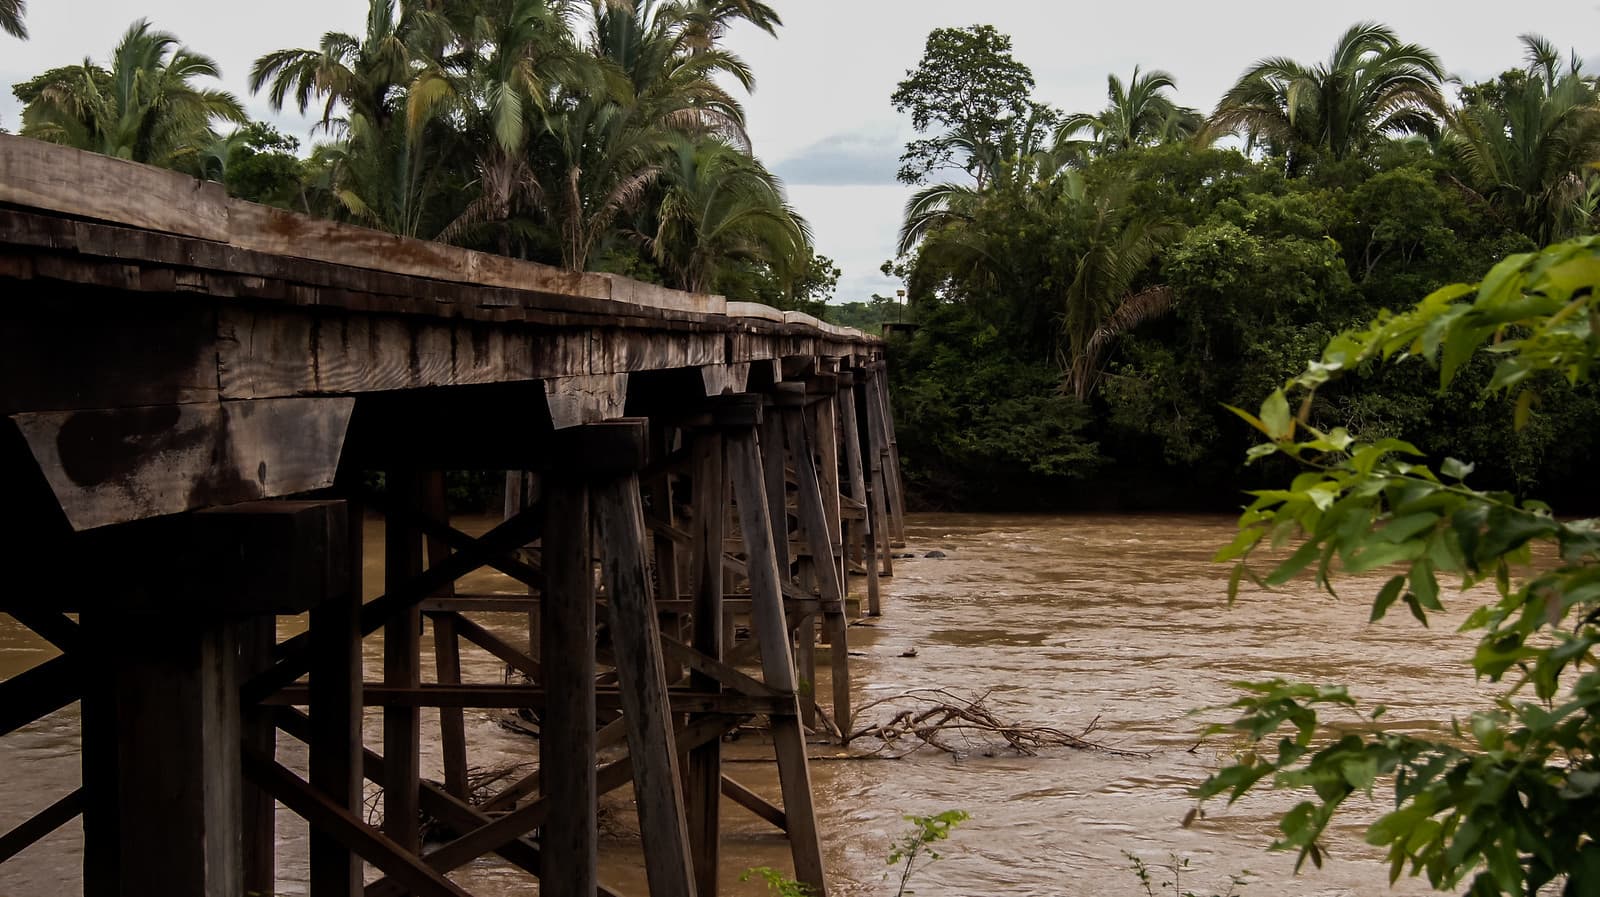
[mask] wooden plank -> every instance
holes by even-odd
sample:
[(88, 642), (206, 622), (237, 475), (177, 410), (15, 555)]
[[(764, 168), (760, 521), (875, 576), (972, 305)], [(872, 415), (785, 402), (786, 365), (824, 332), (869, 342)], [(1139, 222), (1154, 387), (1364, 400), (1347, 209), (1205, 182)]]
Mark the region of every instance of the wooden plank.
[(260, 401), (18, 414), (12, 417), (74, 530), (83, 530), (202, 508), (287, 495), (332, 486), (354, 400), (334, 398), (291, 398)]
[[(417, 708), (432, 707), (457, 708), (543, 709), (548, 706), (552, 694), (561, 695), (535, 685), (473, 684), (449, 685), (425, 684), (414, 687), (391, 686), (378, 683), (368, 683), (363, 686), (362, 699), (364, 706)], [(783, 715), (793, 711), (785, 695), (705, 692), (675, 688), (668, 689), (669, 707), (674, 713), (700, 713), (718, 715)], [(310, 700), (307, 686), (293, 685), (278, 691), (264, 703), (273, 706), (304, 706)], [(596, 689), (595, 704), (599, 709), (616, 710), (625, 707), (623, 693), (616, 689)]]
[(0, 682), (0, 737), (62, 709), (80, 697), (84, 683), (80, 663), (75, 657), (58, 656)]
[(842, 597), (848, 594), (848, 581), (844, 571), (844, 549), (840, 495), (840, 468), (835, 377), (817, 378), (826, 390), (821, 401), (809, 407), (821, 498), (827, 525), (827, 532)]
[(598, 373), (576, 376), (546, 379), (544, 382), (549, 413), (553, 424), (559, 430), (622, 418), (628, 394), (628, 373)]
[(1, 611), (11, 616), (19, 623), (47, 641), (66, 654), (79, 649), (82, 637), (79, 625), (66, 615), (53, 610), (35, 607), (26, 607), (12, 605)]
[(0, 134), (0, 203), (49, 210), (79, 217), (109, 221), (212, 241), (227, 242), (229, 228), (226, 190), (221, 184), (197, 179), (171, 171), (23, 137)]
[[(727, 436), (728, 463), (748, 558), (747, 568), (753, 600), (752, 627), (759, 645), (765, 684), (789, 696), (798, 691), (789, 645), (789, 631), (784, 612), (779, 569), (767, 508), (761, 449), (752, 431), (730, 431)], [(827, 884), (818, 831), (811, 801), (811, 785), (804, 736), (798, 717), (786, 716), (771, 719), (773, 736), (797, 879), (817, 897), (826, 897)]]
[[(468, 765), (464, 716), (461, 708), (439, 708), (440, 742), (446, 792), (464, 800), (468, 795)], [(459, 644), (453, 616), (432, 617), (436, 681), (442, 685), (455, 685), (461, 682)], [(432, 471), (424, 475), (423, 513), (432, 519), (448, 525), (449, 519), (444, 472)], [(443, 540), (431, 536), (425, 538), (428, 566), (441, 565), (449, 556), (449, 547)], [(447, 597), (455, 591), (453, 583), (440, 585), (434, 597)]]
[(790, 567), (787, 489), (783, 423), (778, 413), (768, 413), (761, 422), (759, 446), (772, 542), (774, 546), (777, 568), (784, 582), (790, 578)]
[[(240, 829), (242, 840), (243, 886), (245, 894), (276, 894), (276, 833), (274, 800), (263, 790), (247, 782), (242, 786)], [(239, 625), (238, 672), (242, 680), (270, 666), (276, 641), (277, 618), (273, 615), (258, 615), (241, 621)], [(240, 707), (240, 726), (242, 741), (264, 756), (275, 756), (277, 730), (270, 709), (258, 705)]]
[(844, 385), (838, 395), (848, 488), (851, 499), (860, 504), (863, 512), (860, 526), (852, 528), (859, 531), (863, 564), (867, 573), (868, 616), (881, 616), (881, 598), (877, 572), (877, 554), (870, 523), (870, 497), (867, 492), (862, 453), (862, 434), (858, 426), (856, 392), (852, 376)]
[(430, 868), (411, 850), (364, 823), (347, 809), (335, 803), (279, 764), (246, 747), (242, 752), (244, 768), (250, 779), (265, 788), (280, 802), (312, 824), (313, 829), (325, 832), (401, 883), (419, 897), (472, 897), (467, 892)]
[(725, 775), (721, 778), (721, 794), (787, 833), (788, 829), (787, 816), (782, 809), (774, 805), (746, 786)]
[(598, 851), (596, 758), (596, 621), (588, 487), (580, 478), (552, 477), (545, 494), (546, 520), (544, 546), (547, 558), (548, 599), (543, 603), (541, 681), (550, 696), (541, 719), (539, 752), (544, 792), (553, 810), (551, 824), (541, 827), (540, 843), (545, 862), (539, 893), (559, 897), (593, 897), (598, 879)]
[(869, 399), (876, 410), (875, 424), (879, 431), (879, 442), (883, 457), (883, 468), (889, 526), (893, 544), (903, 546), (905, 537), (904, 528), (904, 502), (899, 473), (898, 449), (889, 404), (886, 369), (881, 362), (872, 365), (872, 376), (868, 379)]
[(12, 858), (33, 844), (55, 831), (82, 812), (85, 800), (83, 788), (79, 788), (54, 802), (36, 814), (0, 836), (0, 865)]
[[(360, 633), (365, 635), (377, 632), (397, 610), (415, 606), (442, 583), (451, 581), (484, 566), (493, 565), (504, 572), (516, 568), (502, 559), (504, 555), (536, 537), (543, 524), (543, 515), (536, 509), (530, 509), (499, 525), (478, 539), (466, 537), (444, 564), (432, 568), (419, 577), (405, 582), (399, 591), (387, 592), (362, 606), (360, 610)], [(243, 701), (259, 701), (309, 671), (312, 651), (309, 631), (280, 643), (276, 653), (279, 659), (272, 669), (251, 679), (241, 689)]]
[[(418, 803), (420, 715), (416, 707), (396, 704), (385, 706), (383, 716), (383, 744), (387, 771), (383, 796), (383, 834), (406, 853), (420, 853), (420, 809)], [(392, 688), (419, 689), (421, 616), (414, 605), (397, 609), (384, 625), (383, 683)], [(423, 537), (420, 531), (391, 517), (385, 520), (385, 593), (395, 593), (423, 573)], [(391, 506), (418, 508), (421, 500), (421, 482), (414, 471), (390, 470), (385, 478)]]
[(868, 366), (865, 377), (858, 387), (858, 402), (867, 414), (866, 429), (868, 484), (871, 511), (869, 524), (874, 536), (882, 576), (893, 576), (892, 538), (885, 468), (888, 453), (881, 416), (881, 407), (877, 400), (874, 371)]
[[(310, 660), (308, 695), (310, 714), (303, 737), (309, 747), (309, 778), (311, 787), (332, 805), (354, 815), (362, 809), (363, 797), (361, 712), (362, 648), (361, 616), (365, 509), (354, 501), (348, 506), (345, 555), (349, 569), (346, 592), (312, 608), (309, 618)], [(314, 826), (309, 834), (309, 892), (312, 897), (349, 897), (361, 886), (363, 862), (344, 841)]]
[[(694, 499), (693, 544), (693, 654), (719, 664), (723, 649), (723, 570), (721, 562), (728, 497), (723, 440), (719, 431), (709, 430), (693, 434), (696, 465), (693, 481)], [(722, 760), (720, 740), (712, 740), (688, 754), (685, 785), (691, 856), (697, 897), (717, 897), (720, 860), (720, 787)], [(700, 691), (721, 692), (722, 678), (704, 671), (710, 664), (691, 665), (691, 687)]]
[(732, 689), (740, 694), (761, 698), (781, 696), (777, 691), (719, 659), (669, 637), (663, 637), (663, 648), (666, 654), (688, 667), (706, 680), (712, 680), (721, 686)]
[[(453, 625), (458, 635), (490, 653), (516, 670), (535, 681), (541, 680), (543, 676), (542, 667), (540, 663), (476, 622), (459, 614), (453, 614)], [(441, 613), (432, 616), (443, 616)]]
[[(107, 612), (83, 617), (86, 626), (97, 627), (94, 676), (110, 686), (109, 712), (84, 732), (85, 743), (104, 740), (114, 745), (115, 877), (121, 894), (169, 894), (178, 897), (241, 897), (242, 859), (238, 828), (241, 815), (239, 753), (241, 742), (236, 684), (238, 647), (235, 624)], [(150, 824), (152, 807), (160, 807), (160, 825)]]
[[(499, 851), (509, 845), (518, 845), (525, 834), (537, 828), (543, 830), (549, 827), (547, 823), (556, 814), (551, 796), (546, 796), (496, 817), (481, 814), (476, 825), (467, 826), (464, 812), (452, 807), (447, 810), (449, 824), (461, 833), (457, 838), (429, 852), (423, 859), (430, 867), (441, 873), (459, 868), (492, 851)], [(686, 727), (675, 736), (678, 753), (688, 752), (708, 741), (719, 740), (735, 723), (725, 720), (703, 720)], [(633, 773), (632, 757), (624, 756), (592, 771), (598, 794), (606, 794), (630, 783)], [(400, 897), (398, 883), (390, 879), (384, 879), (367, 886), (363, 897)], [(549, 855), (539, 850), (540, 890), (549, 888), (558, 874), (553, 868)], [(603, 885), (596, 885), (602, 895), (611, 894)], [(477, 811), (483, 814), (492, 812), (485, 807)], [(429, 805), (429, 812), (435, 812), (435, 805)]]
[(671, 712), (662, 665), (659, 627), (651, 599), (645, 548), (644, 521), (636, 474), (628, 474), (595, 484), (591, 495), (597, 518), (600, 543), (608, 548), (602, 560), (602, 573), (609, 598), (609, 612), (628, 732), (629, 751), (634, 760), (634, 783), (644, 844), (647, 879), (652, 897), (689, 897), (695, 890), (678, 760), (673, 744)]
[[(420, 788), (421, 803), (423, 810), (454, 831), (472, 831), (496, 821), (481, 810), (455, 798), (433, 784), (422, 782)], [(539, 848), (529, 840), (519, 837), (492, 848), (493, 852), (516, 867), (537, 877), (541, 870)], [(288, 708), (279, 708), (278, 722), (281, 729), (303, 740), (308, 734), (309, 722), (305, 715)], [(383, 756), (363, 749), (361, 753), (366, 778), (375, 782), (384, 781), (386, 772)], [(620, 897), (617, 893), (603, 885), (597, 887), (598, 897)], [(359, 883), (344, 893), (343, 897), (357, 893), (360, 889)]]
[[(215, 312), (206, 302), (128, 303), (125, 296), (74, 295), (58, 288), (6, 282), (0, 289), (7, 297), (0, 327), (0, 414), (215, 402), (219, 399)], [(20, 303), (12, 298), (37, 291), (52, 301)]]
[(602, 275), (570, 272), (531, 262), (491, 256), (445, 244), (404, 237), (237, 200), (229, 200), (228, 243), (241, 249), (439, 280), (467, 282), (554, 294), (603, 299), (611, 299), (611, 282)]

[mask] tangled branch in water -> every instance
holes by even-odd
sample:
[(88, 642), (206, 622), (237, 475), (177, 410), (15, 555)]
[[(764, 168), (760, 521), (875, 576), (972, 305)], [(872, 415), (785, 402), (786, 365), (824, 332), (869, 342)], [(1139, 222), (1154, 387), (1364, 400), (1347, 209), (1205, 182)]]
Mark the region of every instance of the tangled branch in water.
[(960, 758), (976, 752), (983, 756), (993, 756), (1002, 749), (1024, 756), (1035, 756), (1044, 748), (1063, 747), (1133, 758), (1149, 758), (1147, 753), (1121, 750), (1088, 739), (1098, 728), (1099, 716), (1077, 733), (1050, 726), (1003, 721), (986, 703), (993, 690), (973, 699), (944, 688), (922, 688), (870, 702), (855, 710), (859, 719), (872, 708), (886, 708), (893, 711), (889, 718), (859, 726), (845, 738), (848, 743), (870, 738), (880, 743), (865, 756), (886, 756), (894, 760), (930, 747)]

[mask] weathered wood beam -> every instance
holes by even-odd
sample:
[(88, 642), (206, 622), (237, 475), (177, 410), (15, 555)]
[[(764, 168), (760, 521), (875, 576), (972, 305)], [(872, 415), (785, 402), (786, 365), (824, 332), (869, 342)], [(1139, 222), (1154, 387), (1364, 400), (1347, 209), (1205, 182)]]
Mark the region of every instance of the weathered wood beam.
[[(654, 897), (690, 897), (694, 890), (679, 763), (673, 746), (672, 723), (661, 654), (659, 628), (650, 590), (645, 542), (645, 527), (636, 471), (596, 481), (591, 492), (601, 544), (607, 547), (600, 566), (609, 599), (608, 607), (614, 648), (617, 658), (630, 753), (634, 760), (634, 783), (644, 841), (646, 873)], [(647, 423), (634, 421), (631, 426), (642, 446), (647, 441)]]
[(408, 891), (422, 897), (472, 897), (469, 893), (429, 867), (416, 853), (361, 820), (275, 761), (249, 748), (242, 750), (244, 772), (254, 782), (269, 791), (277, 800), (309, 822), (314, 828), (330, 835), (384, 872), (400, 881)]
[[(692, 486), (694, 491), (693, 548), (693, 624), (690, 683), (695, 690), (720, 693), (723, 677), (708, 672), (711, 663), (720, 664), (724, 623), (722, 549), (729, 492), (722, 435), (717, 430), (701, 430), (692, 434), (696, 463)], [(721, 742), (714, 739), (690, 752), (685, 769), (685, 797), (694, 883), (698, 897), (717, 897), (720, 860), (720, 816)], [(665, 654), (671, 659), (678, 654), (668, 648)], [(693, 663), (703, 657), (708, 663)]]
[(55, 831), (82, 812), (85, 802), (84, 790), (80, 788), (61, 798), (0, 836), (0, 865), (9, 860), (27, 848)]
[(16, 414), (13, 418), (73, 530), (79, 531), (202, 508), (294, 494), (329, 487), (333, 483), (354, 400), (346, 398), (280, 398), (271, 400)]
[[(776, 548), (768, 512), (762, 453), (753, 430), (730, 430), (726, 437), (730, 472), (748, 559), (747, 571), (753, 598), (752, 628), (759, 645), (765, 684), (787, 695), (796, 695), (798, 685), (789, 648), (789, 625), (785, 617)], [(797, 716), (773, 717), (772, 729), (797, 878), (817, 897), (826, 897), (827, 885), (819, 837), (811, 801), (811, 785), (804, 738)]]
[(553, 699), (546, 702), (540, 730), (540, 771), (547, 802), (553, 809), (553, 824), (541, 828), (540, 843), (546, 862), (539, 892), (556, 897), (592, 897), (598, 881), (597, 787), (594, 760), (596, 753), (596, 620), (589, 486), (581, 477), (562, 476), (559, 470), (546, 489), (545, 547), (547, 554), (548, 600), (542, 601), (541, 656), (546, 660), (539, 679)]
[(788, 820), (785, 812), (746, 786), (725, 775), (721, 778), (721, 794), (783, 831), (788, 833)]
[[(420, 777), (420, 715), (415, 705), (385, 704), (383, 712), (383, 742), (387, 773), (383, 786), (383, 834), (407, 853), (420, 854), (420, 811), (417, 788)], [(396, 608), (384, 624), (383, 651), (383, 684), (395, 690), (417, 689), (421, 684), (420, 638), (422, 617), (414, 604)], [(386, 519), (384, 573), (386, 594), (394, 594), (419, 578), (424, 571), (423, 536), (419, 530), (391, 516)], [(421, 510), (422, 480), (415, 471), (390, 470), (386, 481), (391, 507)]]
[(84, 683), (81, 665), (76, 657), (63, 655), (44, 662), (0, 682), (0, 737), (63, 708), (80, 697)]
[[(307, 700), (311, 715), (299, 737), (308, 744), (309, 785), (329, 803), (354, 816), (363, 807), (362, 742), (362, 635), (361, 624), (365, 515), (363, 506), (353, 503), (348, 506), (345, 538), (347, 571), (346, 590), (311, 608), (309, 619), (309, 677)], [(364, 869), (360, 858), (345, 841), (313, 825), (309, 834), (309, 892), (312, 897), (350, 897), (360, 886)], [(273, 717), (278, 721), (284, 714), (278, 710)]]

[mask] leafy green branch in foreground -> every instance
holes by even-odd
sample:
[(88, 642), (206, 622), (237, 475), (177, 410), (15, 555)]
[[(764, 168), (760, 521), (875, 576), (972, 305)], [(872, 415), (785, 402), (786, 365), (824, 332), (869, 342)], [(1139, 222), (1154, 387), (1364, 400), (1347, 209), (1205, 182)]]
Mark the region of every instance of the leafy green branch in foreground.
[[(1600, 535), (1594, 520), (1561, 521), (1542, 503), (1467, 486), (1472, 465), (1451, 458), (1432, 468), (1407, 441), (1362, 439), (1339, 427), (1313, 427), (1317, 390), (1347, 371), (1420, 359), (1437, 367), (1443, 390), (1473, 356), (1486, 352), (1495, 364), (1488, 392), (1510, 399), (1507, 425), (1519, 429), (1537, 412), (1540, 383), (1589, 381), (1600, 344), (1600, 238), (1584, 238), (1504, 260), (1478, 286), (1457, 285), (1438, 290), (1409, 311), (1381, 314), (1369, 327), (1337, 335), (1301, 375), (1269, 396), (1257, 414), (1231, 409), (1268, 438), (1248, 453), (1250, 461), (1283, 455), (1303, 469), (1286, 488), (1257, 491), (1239, 520), (1239, 535), (1217, 558), (1233, 562), (1230, 601), (1245, 581), (1270, 589), (1308, 571), (1331, 593), (1336, 572), (1395, 571), (1371, 601), (1374, 623), (1400, 602), (1422, 623), (1442, 608), (1441, 577), (1463, 590), (1491, 582), (1498, 600), (1474, 609), (1461, 628), (1481, 634), (1471, 663), (1474, 674), (1506, 686), (1491, 708), (1475, 713), (1446, 740), (1388, 733), (1321, 735), (1319, 709), (1355, 706), (1344, 688), (1282, 682), (1244, 683), (1236, 720), (1212, 730), (1240, 734), (1254, 747), (1196, 789), (1202, 799), (1226, 794), (1230, 803), (1262, 783), (1314, 793), (1282, 817), (1277, 845), (1321, 865), (1321, 836), (1347, 797), (1392, 781), (1394, 807), (1368, 829), (1367, 840), (1388, 850), (1391, 877), (1425, 874), (1434, 889), (1453, 890), (1467, 882), (1471, 895), (1531, 894), (1564, 877), (1564, 894), (1600, 894), (1600, 668), (1593, 650), (1600, 637)], [(1287, 548), (1295, 550), (1268, 568), (1251, 564), (1261, 547)]]

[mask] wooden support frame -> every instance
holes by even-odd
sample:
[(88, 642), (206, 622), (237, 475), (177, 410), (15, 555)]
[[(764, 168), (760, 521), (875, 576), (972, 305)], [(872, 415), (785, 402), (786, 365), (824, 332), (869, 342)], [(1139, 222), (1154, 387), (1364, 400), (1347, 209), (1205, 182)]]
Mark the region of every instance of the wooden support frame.
[[(720, 664), (723, 652), (724, 608), (723, 542), (729, 491), (722, 434), (716, 430), (702, 430), (692, 434), (695, 468), (693, 481), (694, 508), (692, 652), (665, 651), (674, 660), (686, 656), (691, 665), (690, 684), (696, 690), (718, 695), (723, 681), (709, 665)], [(722, 758), (720, 740), (713, 740), (689, 752), (685, 774), (685, 797), (695, 889), (698, 897), (717, 897), (720, 866), (720, 789)]]
[[(787, 695), (796, 695), (797, 684), (789, 648), (789, 629), (784, 612), (777, 551), (767, 505), (766, 480), (763, 471), (763, 451), (753, 430), (730, 430), (726, 435), (728, 464), (748, 559), (747, 568), (753, 600), (752, 629), (760, 647), (763, 676), (767, 685)], [(808, 887), (816, 897), (826, 897), (827, 885), (818, 829), (811, 801), (811, 787), (804, 735), (797, 717), (773, 718), (772, 729), (797, 880)]]
[(547, 804), (553, 808), (551, 823), (541, 828), (541, 849), (549, 861), (542, 868), (541, 893), (557, 897), (593, 897), (598, 883), (597, 783), (593, 759), (596, 753), (596, 625), (589, 485), (580, 478), (553, 477), (547, 490), (545, 540), (549, 593), (542, 605), (542, 657), (547, 661), (539, 679), (557, 699), (546, 705), (540, 733), (540, 779)]

